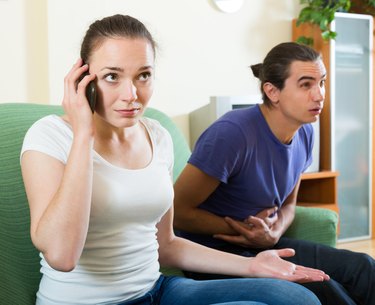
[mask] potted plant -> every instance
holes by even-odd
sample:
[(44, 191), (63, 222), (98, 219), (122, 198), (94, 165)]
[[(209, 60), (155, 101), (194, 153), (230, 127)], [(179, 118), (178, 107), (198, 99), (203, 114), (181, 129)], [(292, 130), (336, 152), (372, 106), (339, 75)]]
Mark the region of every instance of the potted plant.
[[(337, 1), (329, 0), (300, 0), (300, 4), (305, 5), (300, 12), (296, 22), (297, 27), (298, 26), (303, 23), (310, 23), (316, 25), (320, 28), (321, 32), (322, 38), (327, 41), (336, 37), (337, 33), (333, 31), (331, 31), (330, 26), (331, 23), (334, 19), (334, 15), (336, 11), (348, 12), (350, 8), (351, 4), (351, 0), (335, 0)], [(297, 38), (297, 42), (308, 45), (313, 45), (313, 37), (301, 36)]]

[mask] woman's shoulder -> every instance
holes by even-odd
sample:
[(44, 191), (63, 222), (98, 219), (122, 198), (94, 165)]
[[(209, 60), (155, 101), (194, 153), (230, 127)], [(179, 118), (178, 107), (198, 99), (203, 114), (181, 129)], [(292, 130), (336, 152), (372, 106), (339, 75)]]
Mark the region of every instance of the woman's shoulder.
[(163, 127), (160, 122), (154, 119), (146, 117), (142, 117), (141, 121), (146, 127), (152, 135), (159, 137), (166, 137), (164, 136), (170, 137), (170, 135), (166, 128)]
[(60, 116), (53, 114), (45, 116), (39, 119), (33, 123), (29, 130), (37, 131), (41, 131), (51, 133), (56, 133), (64, 131), (67, 132), (67, 131), (71, 131), (70, 125)]
[(173, 146), (173, 143), (172, 138), (170, 134), (166, 128), (162, 126), (160, 122), (154, 119), (146, 117), (142, 117), (141, 121), (147, 129), (152, 141), (158, 148), (168, 150), (166, 151), (172, 150)]
[(39, 119), (30, 127), (25, 136), (22, 147), (21, 154), (28, 150), (32, 150), (42, 152), (52, 156), (63, 162), (66, 161), (72, 142), (73, 134), (69, 124), (60, 117), (56, 115), (49, 115)]
[(32, 125), (27, 132), (26, 138), (32, 138), (35, 142), (43, 139), (50, 139), (51, 142), (57, 141), (70, 142), (73, 136), (72, 130), (69, 124), (60, 116), (53, 114), (41, 118), (32, 124)]

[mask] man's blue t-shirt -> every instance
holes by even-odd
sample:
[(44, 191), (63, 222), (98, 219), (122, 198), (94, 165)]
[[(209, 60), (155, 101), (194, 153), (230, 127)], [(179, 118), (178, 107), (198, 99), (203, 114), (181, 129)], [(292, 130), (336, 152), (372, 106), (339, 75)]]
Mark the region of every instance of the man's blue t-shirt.
[[(198, 207), (220, 216), (228, 216), (238, 220), (243, 220), (251, 215), (255, 215), (261, 211), (276, 206), (280, 208), (299, 180), (301, 173), (312, 163), (313, 129), (310, 124), (305, 124), (298, 130), (289, 144), (283, 144), (275, 136), (270, 129), (258, 105), (253, 107), (230, 111), (211, 125), (200, 137), (188, 162), (209, 175), (221, 181), (218, 188)], [(185, 237), (207, 245), (219, 244), (223, 241), (184, 232), (180, 232)]]

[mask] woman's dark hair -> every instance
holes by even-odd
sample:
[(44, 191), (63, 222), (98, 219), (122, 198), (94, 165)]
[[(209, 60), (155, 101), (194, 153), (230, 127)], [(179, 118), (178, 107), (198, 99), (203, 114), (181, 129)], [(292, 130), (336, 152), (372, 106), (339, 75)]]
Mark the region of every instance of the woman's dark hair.
[(112, 16), (106, 17), (91, 24), (84, 37), (82, 42), (80, 55), (84, 62), (88, 63), (93, 50), (99, 47), (104, 40), (108, 38), (142, 38), (147, 40), (150, 44), (155, 54), (156, 44), (150, 33), (142, 22), (130, 16), (117, 14)]
[(280, 90), (284, 89), (285, 81), (290, 75), (290, 66), (295, 61), (314, 62), (321, 58), (320, 54), (310, 47), (300, 44), (292, 42), (285, 43), (282, 43), (277, 45), (269, 51), (262, 63), (250, 66), (254, 76), (258, 78), (261, 82), (260, 87), (264, 104), (269, 107), (272, 105), (271, 102), (263, 90), (263, 85), (268, 82), (272, 84)]

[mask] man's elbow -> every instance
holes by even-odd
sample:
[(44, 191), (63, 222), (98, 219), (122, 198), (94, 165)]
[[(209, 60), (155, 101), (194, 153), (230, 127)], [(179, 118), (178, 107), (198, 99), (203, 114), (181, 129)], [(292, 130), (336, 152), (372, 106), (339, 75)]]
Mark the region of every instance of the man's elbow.
[(173, 222), (173, 225), (174, 229), (181, 230), (185, 229), (184, 228), (183, 224), (184, 222), (184, 220), (182, 216), (181, 218), (181, 214), (176, 211), (176, 208), (175, 211)]

